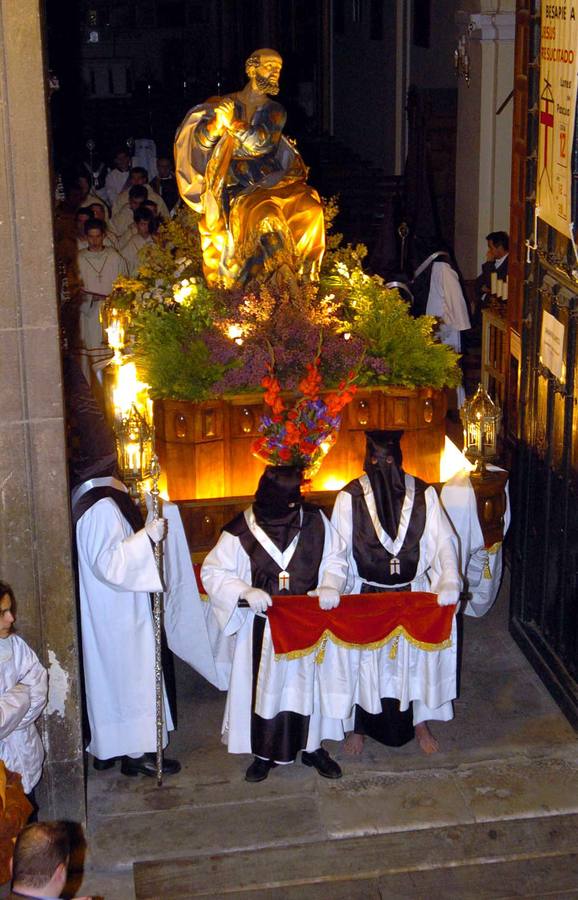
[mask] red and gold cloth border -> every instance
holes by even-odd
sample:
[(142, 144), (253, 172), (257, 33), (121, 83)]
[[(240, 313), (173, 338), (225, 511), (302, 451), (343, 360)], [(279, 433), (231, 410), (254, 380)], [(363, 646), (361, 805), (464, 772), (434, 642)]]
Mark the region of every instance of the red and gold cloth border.
[[(438, 607), (436, 594), (427, 592), (386, 592), (373, 594), (343, 595), (339, 607), (330, 611), (320, 610), (318, 599), (302, 595), (294, 596), (273, 596), (273, 606), (267, 610), (276, 658), (295, 658), (305, 656), (319, 649), (317, 661), (322, 662), (324, 648), (328, 640), (351, 649), (377, 649), (393, 641), (391, 656), (395, 655), (399, 635), (424, 651), (437, 651), (451, 646), (451, 630), (455, 606)], [(202, 600), (207, 598), (200, 576), (200, 565), (194, 564), (194, 570)]]
[(378, 649), (401, 635), (412, 644), (427, 651), (437, 651), (451, 646), (451, 630), (455, 606), (438, 607), (436, 594), (425, 592), (388, 592), (372, 594), (343, 595), (339, 607), (328, 611), (320, 609), (318, 599), (305, 596), (273, 596), (273, 605), (267, 612), (275, 653), (278, 658), (294, 658), (307, 655), (324, 646), (328, 640), (351, 649)]

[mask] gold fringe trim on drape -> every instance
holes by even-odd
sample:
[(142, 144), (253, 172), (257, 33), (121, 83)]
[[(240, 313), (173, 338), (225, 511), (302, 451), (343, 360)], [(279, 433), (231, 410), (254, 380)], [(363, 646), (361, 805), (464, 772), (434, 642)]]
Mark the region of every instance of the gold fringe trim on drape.
[(412, 637), (403, 626), (398, 626), (381, 640), (365, 644), (359, 644), (344, 641), (334, 635), (330, 630), (326, 629), (318, 640), (312, 645), (306, 648), (279, 654), (275, 653), (275, 659), (279, 661), (285, 659), (290, 660), (304, 657), (316, 651), (315, 662), (320, 665), (324, 659), (328, 640), (347, 649), (368, 650), (374, 650), (382, 648), (392, 640), (393, 644), (389, 654), (391, 659), (395, 659), (398, 650), (399, 638), (403, 636), (408, 642), (419, 649), (431, 652), (446, 649), (452, 646), (452, 640), (449, 638), (439, 643), (422, 642)]

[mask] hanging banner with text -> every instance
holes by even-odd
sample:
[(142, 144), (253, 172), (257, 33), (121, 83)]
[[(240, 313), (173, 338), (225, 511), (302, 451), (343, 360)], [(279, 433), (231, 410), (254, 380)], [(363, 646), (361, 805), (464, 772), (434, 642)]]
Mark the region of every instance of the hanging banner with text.
[(537, 192), (537, 212), (540, 218), (558, 231), (572, 236), (571, 220), (572, 154), (577, 88), (578, 26), (577, 22), (578, 2), (553, 3), (542, 0), (541, 15), (539, 137)]

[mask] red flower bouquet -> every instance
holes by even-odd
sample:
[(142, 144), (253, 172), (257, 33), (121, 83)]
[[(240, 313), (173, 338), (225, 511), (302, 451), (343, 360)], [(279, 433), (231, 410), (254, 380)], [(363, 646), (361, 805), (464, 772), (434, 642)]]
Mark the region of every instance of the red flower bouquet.
[(306, 374), (299, 383), (298, 388), (301, 395), (292, 405), (287, 406), (281, 395), (281, 384), (271, 372), (261, 381), (265, 391), (264, 400), (271, 410), (271, 415), (263, 416), (259, 426), (260, 436), (252, 445), (252, 453), (268, 465), (296, 465), (304, 467), (306, 480), (311, 478), (319, 468), (324, 457), (335, 442), (341, 422), (341, 411), (353, 398), (356, 388), (353, 382), (355, 375), (351, 371), (346, 379), (340, 383), (338, 389), (322, 397), (323, 382), (319, 370), (320, 360), (319, 356), (306, 366)]

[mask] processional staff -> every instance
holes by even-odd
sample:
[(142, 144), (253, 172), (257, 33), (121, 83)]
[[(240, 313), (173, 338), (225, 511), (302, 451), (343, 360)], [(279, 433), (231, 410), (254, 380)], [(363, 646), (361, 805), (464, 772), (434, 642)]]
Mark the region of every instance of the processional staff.
[[(163, 766), (163, 693), (162, 653), (162, 629), (163, 591), (155, 591), (153, 595), (153, 614), (155, 649), (155, 684), (156, 706), (156, 769), (157, 785), (162, 786)], [(152, 482), (150, 492), (152, 504), (152, 514), (154, 520), (161, 517), (161, 504), (159, 487), (160, 467), (154, 444), (154, 431), (153, 433), (153, 449), (151, 461), (150, 472)], [(161, 583), (163, 579), (163, 559), (162, 540), (154, 543), (154, 555)]]

